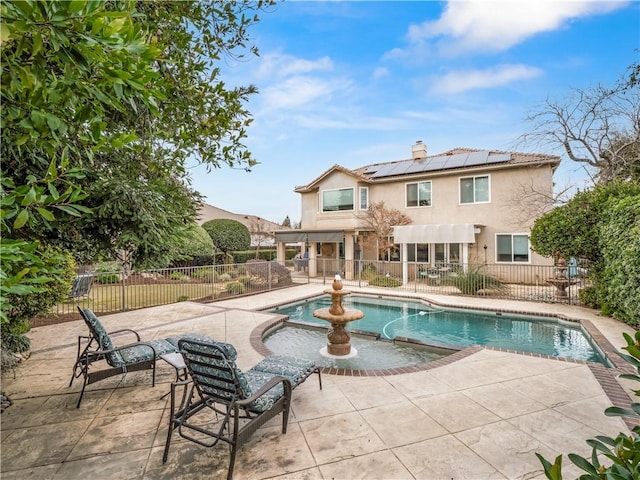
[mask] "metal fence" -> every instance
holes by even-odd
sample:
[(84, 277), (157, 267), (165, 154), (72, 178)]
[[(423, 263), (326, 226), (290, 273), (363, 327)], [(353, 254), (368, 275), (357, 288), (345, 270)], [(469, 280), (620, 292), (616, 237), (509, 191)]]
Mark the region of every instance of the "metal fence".
[[(455, 295), (474, 295), (519, 300), (581, 304), (579, 290), (589, 285), (588, 269), (575, 265), (567, 266), (491, 264), (485, 265), (459, 264), (438, 264), (362, 261), (347, 262), (343, 260), (311, 259), (303, 263), (290, 260), (283, 264), (275, 261), (253, 261), (242, 264), (229, 264), (127, 272), (121, 270), (107, 271), (85, 271), (77, 275), (68, 299), (54, 307), (40, 322), (49, 323), (60, 321), (62, 317), (79, 318), (76, 305), (92, 308), (98, 315), (187, 301), (207, 302), (282, 288), (301, 283), (313, 283), (330, 284), (336, 274), (340, 274), (345, 285), (364, 288), (371, 286), (421, 293), (431, 293)], [(403, 281), (403, 270), (406, 270), (406, 281)]]

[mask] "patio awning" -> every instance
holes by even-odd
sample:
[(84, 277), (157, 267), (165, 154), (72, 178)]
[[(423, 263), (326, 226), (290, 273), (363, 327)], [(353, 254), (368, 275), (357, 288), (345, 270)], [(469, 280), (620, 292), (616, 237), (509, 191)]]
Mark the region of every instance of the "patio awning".
[(328, 242), (332, 243), (344, 241), (344, 230), (291, 230), (289, 231), (285, 231), (275, 232), (275, 239), (276, 243), (319, 242)]
[(432, 224), (430, 225), (412, 225), (398, 226), (394, 227), (394, 242), (399, 244), (416, 243), (475, 243), (474, 224)]

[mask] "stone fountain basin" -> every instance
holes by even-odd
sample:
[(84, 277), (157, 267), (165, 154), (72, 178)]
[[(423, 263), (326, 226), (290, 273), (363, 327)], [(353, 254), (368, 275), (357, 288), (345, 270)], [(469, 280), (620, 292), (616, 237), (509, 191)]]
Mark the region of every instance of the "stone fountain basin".
[(339, 315), (334, 315), (329, 312), (330, 308), (321, 308), (313, 312), (313, 316), (317, 318), (331, 322), (333, 324), (345, 324), (349, 322), (361, 319), (364, 317), (364, 313), (360, 310), (345, 308), (343, 314)]

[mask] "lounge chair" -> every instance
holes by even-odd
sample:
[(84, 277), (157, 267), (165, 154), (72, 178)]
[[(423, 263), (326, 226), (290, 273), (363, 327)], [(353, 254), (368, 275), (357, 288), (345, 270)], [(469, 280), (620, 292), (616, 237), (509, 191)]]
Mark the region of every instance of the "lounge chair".
[[(230, 445), (230, 458), (227, 479), (232, 480), (237, 451), (259, 427), (278, 414), (282, 412), (282, 433), (286, 433), (292, 391), (314, 372), (318, 374), (320, 390), (322, 386), (320, 369), (311, 361), (281, 356), (269, 356), (248, 371), (243, 373), (236, 365), (237, 352), (232, 345), (218, 342), (201, 342), (181, 339), (178, 344), (185, 361), (189, 375), (187, 380), (173, 382), (171, 389), (171, 409), (170, 420), (163, 458), (163, 464), (167, 461), (172, 435), (175, 430), (184, 438), (206, 447), (214, 447), (220, 440)], [(206, 415), (214, 410), (217, 423), (210, 425), (193, 417), (202, 411)], [(179, 404), (175, 399), (181, 397)]]
[[(107, 332), (98, 318), (90, 308), (77, 307), (91, 334), (78, 336), (78, 342), (77, 359), (74, 365), (71, 379), (70, 388), (75, 378), (83, 377), (83, 385), (77, 405), (79, 409), (87, 385), (117, 375), (125, 375), (129, 372), (145, 370), (152, 370), (152, 386), (155, 386), (155, 373), (156, 361), (161, 355), (178, 352), (178, 341), (182, 338), (188, 338), (207, 341), (211, 339), (203, 335), (195, 334), (189, 334), (179, 335), (163, 339), (142, 342), (140, 336), (135, 330), (127, 329)], [(116, 346), (110, 336), (127, 333), (135, 338), (135, 342), (120, 346)]]

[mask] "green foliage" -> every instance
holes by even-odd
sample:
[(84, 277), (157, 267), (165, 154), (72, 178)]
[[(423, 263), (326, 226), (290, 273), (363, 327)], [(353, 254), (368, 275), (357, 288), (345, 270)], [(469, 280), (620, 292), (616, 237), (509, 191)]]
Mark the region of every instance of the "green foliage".
[(171, 280), (175, 280), (183, 282), (186, 282), (190, 280), (189, 276), (188, 276), (181, 272), (172, 272), (169, 277)]
[(251, 277), (260, 279), (262, 284), (270, 283), (273, 285), (283, 286), (291, 283), (291, 273), (286, 267), (276, 262), (268, 262), (254, 259), (248, 261), (242, 266), (246, 275)]
[(29, 330), (29, 320), (37, 315), (44, 314), (53, 306), (68, 297), (74, 276), (74, 261), (70, 254), (51, 247), (43, 248), (36, 243), (26, 244), (22, 242), (3, 239), (2, 239), (2, 314), (1, 334), (3, 348), (12, 351), (25, 351), (29, 345), (28, 339), (23, 335)]
[(235, 281), (233, 281), (226, 284), (226, 292), (232, 295), (237, 295), (244, 294), (245, 292), (245, 287), (241, 282)]
[(199, 225), (194, 223), (187, 226), (179, 236), (172, 254), (171, 262), (200, 257), (210, 256), (213, 252), (213, 242), (207, 232)]
[(464, 272), (456, 273), (456, 275), (449, 275), (444, 278), (444, 284), (455, 286), (465, 295), (476, 295), (480, 290), (489, 289), (500, 289), (504, 288), (503, 283), (497, 278), (482, 272), (481, 267), (476, 269), (472, 269), (468, 272)]
[(96, 276), (96, 281), (101, 284), (115, 284), (120, 282), (120, 275), (116, 273), (106, 273), (104, 274), (100, 274)]
[(601, 306), (597, 289), (595, 286), (586, 286), (578, 291), (580, 302), (584, 305), (590, 308), (595, 309), (600, 309)]
[(622, 199), (616, 199), (609, 202), (608, 207), (609, 214), (607, 219), (600, 224), (600, 234), (604, 267), (601, 278), (607, 306), (612, 316), (629, 324), (640, 326), (640, 194)]
[(368, 282), (370, 286), (387, 287), (393, 288), (398, 287), (402, 285), (402, 281), (399, 280), (392, 277), (389, 277), (381, 275), (380, 276), (376, 276), (370, 279)]
[(181, 295), (177, 297), (177, 302), (180, 302), (187, 301), (189, 297), (186, 295)]
[(245, 250), (250, 246), (251, 240), (250, 234), (248, 228), (240, 222), (229, 219), (215, 219), (204, 223), (202, 227), (208, 234), (212, 240), (216, 248), (226, 253), (238, 250)]
[(372, 264), (367, 264), (363, 267), (361, 276), (364, 280), (368, 280), (369, 281), (377, 277), (377, 271), (376, 267)]
[(591, 190), (579, 192), (564, 206), (557, 207), (550, 212), (540, 217), (535, 221), (531, 232), (530, 239), (533, 250), (544, 256), (555, 256), (584, 258), (596, 263), (601, 260), (600, 223), (606, 216), (609, 199), (622, 198), (640, 193), (640, 184), (625, 182), (613, 182), (605, 186), (598, 186)]
[(191, 273), (191, 278), (205, 282), (211, 282), (213, 279), (214, 273), (211, 267), (204, 267), (202, 268), (198, 268), (194, 269)]
[[(608, 479), (633, 480), (637, 479), (640, 468), (640, 426), (635, 426), (631, 434), (621, 433), (615, 438), (604, 436), (598, 436), (585, 442), (592, 447), (592, 455), (589, 459), (573, 453), (568, 455), (569, 460), (586, 473), (580, 476), (580, 480), (599, 480)], [(640, 382), (640, 331), (636, 331), (634, 338), (625, 333), (623, 335), (628, 345), (622, 348), (629, 354), (619, 354), (623, 359), (636, 369), (637, 374), (624, 374), (619, 377)], [(550, 480), (562, 480), (562, 455), (558, 456), (552, 464), (541, 455), (537, 453), (536, 454), (543, 466), (546, 477)], [(615, 407), (610, 407), (605, 410), (605, 416), (623, 416), (640, 420), (640, 403), (633, 402), (630, 409)], [(634, 390), (635, 395), (640, 397), (640, 390)]]

